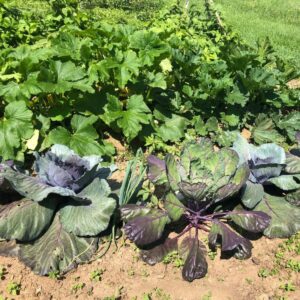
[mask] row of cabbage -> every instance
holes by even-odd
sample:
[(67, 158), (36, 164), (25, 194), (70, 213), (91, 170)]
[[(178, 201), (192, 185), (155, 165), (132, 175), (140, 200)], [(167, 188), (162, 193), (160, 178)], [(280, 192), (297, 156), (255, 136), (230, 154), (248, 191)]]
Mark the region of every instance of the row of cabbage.
[[(239, 259), (248, 259), (251, 255), (252, 245), (248, 237), (257, 238), (263, 234), (270, 238), (286, 238), (298, 232), (300, 228), (300, 137), (298, 133), (298, 146), (287, 153), (280, 146), (270, 143), (255, 147), (240, 135), (231, 148), (216, 149), (210, 140), (202, 138), (196, 142), (189, 142), (183, 148), (179, 158), (169, 154), (162, 160), (153, 155), (149, 155), (147, 166), (143, 165), (143, 156), (140, 151), (134, 160), (129, 161), (123, 181), (117, 189), (110, 176), (117, 168), (113, 165), (105, 164), (99, 156), (94, 155), (81, 157), (64, 145), (54, 145), (49, 151), (41, 155), (35, 152), (35, 161), (31, 170), (26, 170), (11, 161), (6, 161), (0, 164), (0, 239), (0, 254), (16, 256), (37, 274), (46, 275), (52, 272), (64, 274), (81, 263), (88, 262), (98, 257), (97, 252), (106, 234), (113, 240), (118, 228), (122, 226), (126, 236), (140, 248), (140, 258), (151, 265), (158, 263), (171, 252), (177, 251), (184, 262), (182, 273), (183, 278), (188, 281), (203, 277), (207, 274), (206, 247), (205, 238), (208, 237), (208, 246), (213, 249), (220, 248), (221, 252)], [(144, 183), (146, 172), (157, 201), (151, 201), (151, 196), (144, 200), (145, 190), (150, 187)]]

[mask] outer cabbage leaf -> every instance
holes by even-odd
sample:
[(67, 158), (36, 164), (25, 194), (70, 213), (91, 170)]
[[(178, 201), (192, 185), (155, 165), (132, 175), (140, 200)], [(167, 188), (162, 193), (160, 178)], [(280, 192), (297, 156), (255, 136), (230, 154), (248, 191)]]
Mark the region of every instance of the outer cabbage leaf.
[(241, 192), (241, 200), (242, 202), (247, 208), (251, 209), (253, 208), (263, 199), (264, 195), (264, 189), (262, 184), (252, 183), (251, 181), (247, 181), (243, 188)]
[(130, 220), (125, 224), (124, 229), (125, 233), (131, 241), (136, 243), (138, 246), (142, 246), (150, 244), (156, 241), (161, 238), (166, 225), (171, 221), (167, 213), (161, 210), (155, 209), (151, 209), (148, 213), (142, 216), (138, 216)]
[(185, 207), (179, 200), (172, 192), (169, 192), (166, 196), (165, 200), (164, 201), (164, 206), (168, 213), (168, 214), (173, 221), (178, 221), (181, 217), (185, 211), (186, 209)]
[(21, 200), (12, 202), (4, 205), (0, 205), (0, 238), (8, 240), (16, 240), (20, 241), (25, 242), (31, 241), (39, 237), (50, 225), (54, 216), (57, 203), (54, 199), (47, 199), (39, 203), (26, 199)]
[(166, 165), (165, 161), (160, 159), (153, 155), (149, 155), (147, 159), (148, 165), (148, 173), (147, 173), (149, 180), (155, 184), (157, 184), (159, 185), (167, 183), (168, 181), (166, 173)]
[(78, 236), (93, 236), (97, 235), (108, 227), (110, 219), (116, 207), (116, 201), (112, 198), (109, 197), (111, 190), (107, 182), (103, 179), (95, 178), (94, 181), (78, 194), (78, 197), (91, 200), (89, 204), (76, 205), (71, 199), (64, 207), (60, 209), (60, 220), (64, 229)]
[(285, 191), (295, 190), (296, 189), (300, 188), (300, 174), (296, 175), (282, 175), (278, 177), (269, 179), (268, 183), (269, 182), (273, 184), (279, 188)]
[(263, 231), (269, 226), (271, 219), (266, 213), (258, 211), (233, 211), (232, 213), (228, 213), (227, 215), (234, 223), (238, 225), (242, 228), (248, 231), (258, 233)]
[(264, 212), (268, 214), (271, 218), (271, 222), (269, 226), (264, 231), (265, 235), (271, 238), (285, 238), (290, 236), (296, 233), (300, 230), (300, 208), (292, 205), (285, 201), (284, 198), (271, 196), (266, 194), (263, 200), (256, 206), (255, 210)]
[(47, 275), (50, 271), (64, 273), (74, 268), (77, 264), (81, 263), (88, 262), (97, 249), (98, 243), (98, 238), (84, 238), (75, 236), (75, 235), (64, 230), (59, 220), (58, 214), (50, 227), (43, 236), (31, 243), (21, 245), (20, 254), (20, 260), (33, 270), (34, 273), (41, 275)]
[(196, 279), (201, 278), (205, 276), (207, 272), (208, 266), (206, 259), (205, 260), (206, 250), (205, 245), (196, 237), (192, 238), (187, 236), (182, 242), (179, 247), (179, 252), (185, 261), (182, 272), (183, 279), (190, 282)]
[(209, 244), (215, 248), (217, 242), (218, 236), (221, 236), (222, 241), (221, 242), (221, 247), (222, 251), (233, 251), (236, 258), (242, 259), (246, 259), (250, 257), (251, 253), (252, 245), (250, 241), (241, 236), (237, 233), (221, 222), (214, 222), (209, 235)]

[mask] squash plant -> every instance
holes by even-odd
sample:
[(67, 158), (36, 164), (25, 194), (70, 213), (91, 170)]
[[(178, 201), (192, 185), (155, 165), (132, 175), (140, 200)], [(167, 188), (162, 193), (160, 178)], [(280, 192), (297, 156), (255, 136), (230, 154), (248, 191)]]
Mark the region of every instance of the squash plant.
[[(209, 245), (214, 248), (220, 242), (222, 252), (227, 252), (240, 259), (250, 258), (252, 245), (250, 241), (237, 232), (236, 228), (242, 229), (256, 233), (264, 231), (270, 223), (270, 218), (266, 213), (258, 211), (249, 211), (238, 209), (232, 211), (225, 208), (229, 199), (237, 193), (249, 177), (249, 169), (247, 163), (239, 164), (239, 155), (233, 150), (226, 147), (215, 153), (212, 143), (204, 138), (198, 143), (188, 144), (183, 150), (178, 161), (171, 155), (167, 155), (163, 161), (151, 155), (148, 160), (149, 166), (148, 178), (155, 184), (159, 186), (164, 186), (165, 190), (162, 198), (161, 205), (157, 208), (146, 206), (130, 204), (121, 207), (122, 218), (125, 222), (124, 230), (129, 239), (142, 249), (141, 256), (144, 261), (152, 265), (162, 260), (165, 255), (176, 249), (184, 260), (182, 275), (185, 280), (189, 281), (206, 276), (207, 270), (207, 263), (205, 257), (206, 249), (201, 237), (204, 232), (208, 232)], [(174, 237), (167, 237), (172, 228), (180, 233)]]

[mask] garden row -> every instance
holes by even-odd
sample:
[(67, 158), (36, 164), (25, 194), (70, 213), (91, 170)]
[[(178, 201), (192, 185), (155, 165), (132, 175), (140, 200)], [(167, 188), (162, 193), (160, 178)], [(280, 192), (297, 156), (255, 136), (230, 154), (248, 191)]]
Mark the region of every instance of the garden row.
[(151, 145), (151, 151), (165, 151), (168, 147), (185, 139), (193, 139), (197, 136), (208, 136), (219, 146), (230, 146), (236, 137), (236, 133), (245, 127), (251, 130), (253, 139), (258, 144), (275, 140), (282, 145), (293, 144), (296, 131), (300, 129), (299, 90), (289, 90), (286, 83), (297, 75), (296, 71), (288, 66), (274, 54), (268, 42), (263, 42), (253, 49), (243, 44), (239, 37), (226, 28), (220, 26), (211, 7), (201, 8), (175, 5), (142, 30), (129, 25), (110, 25), (78, 9), (77, 2), (53, 1), (51, 12), (42, 17), (24, 15), (1, 4), (0, 11), (1, 26), (0, 49), (0, 154), (3, 158), (24, 161), (24, 153), (29, 154), (34, 150), (42, 151), (57, 143), (66, 145), (81, 155), (97, 154), (111, 156), (114, 152), (114, 147), (105, 140), (111, 134), (131, 145)]
[[(119, 190), (111, 188), (109, 177), (115, 169), (114, 165), (107, 166), (101, 165), (102, 158), (96, 155), (81, 157), (64, 145), (55, 145), (44, 155), (35, 154), (35, 160), (32, 170), (27, 171), (8, 161), (0, 164), (0, 194), (1, 198), (0, 215), (0, 255), (16, 256), (36, 273), (41, 275), (64, 274), (80, 263), (88, 262), (97, 257), (96, 252), (103, 236), (110, 235), (111, 241), (115, 239), (116, 229), (123, 225), (125, 235), (140, 248), (140, 257), (149, 264), (153, 265), (163, 260), (165, 256), (174, 251), (178, 252), (184, 263), (182, 271), (183, 278), (188, 281), (203, 277), (207, 274), (206, 246), (200, 237), (207, 235), (209, 248), (216, 249), (220, 244), (222, 253), (241, 259), (248, 259), (251, 255), (252, 244), (248, 238), (263, 234), (270, 238), (280, 238), (289, 237), (300, 230), (300, 139), (298, 134), (299, 147), (287, 153), (280, 146), (270, 143), (255, 147), (240, 135), (231, 148), (223, 148), (215, 151), (211, 141), (204, 138), (197, 142), (186, 143), (178, 159), (169, 153), (163, 161), (155, 156), (149, 155), (147, 168), (143, 165), (141, 152), (128, 164), (126, 174)], [(158, 201), (142, 201), (142, 188), (146, 171), (152, 186), (151, 191)], [(179, 233), (174, 238), (174, 232)]]

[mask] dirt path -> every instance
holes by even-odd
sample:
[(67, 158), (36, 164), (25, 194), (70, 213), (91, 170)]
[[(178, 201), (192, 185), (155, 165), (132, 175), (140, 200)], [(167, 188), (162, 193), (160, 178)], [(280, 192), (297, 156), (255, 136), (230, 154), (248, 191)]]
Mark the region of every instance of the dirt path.
[[(79, 266), (76, 270), (68, 273), (64, 279), (58, 280), (35, 275), (26, 267), (15, 259), (0, 257), (0, 264), (8, 270), (0, 282), (0, 292), (5, 298), (0, 299), (102, 299), (128, 299), (138, 299), (145, 300), (152, 299), (169, 300), (180, 300), (237, 299), (244, 300), (255, 299), (259, 300), (278, 299), (300, 300), (300, 282), (299, 273), (289, 272), (282, 268), (277, 275), (269, 275), (265, 278), (257, 276), (260, 270), (272, 270), (274, 263), (274, 256), (281, 240), (270, 240), (263, 238), (258, 241), (254, 241), (253, 257), (245, 261), (239, 261), (235, 259), (220, 259), (218, 254), (214, 261), (208, 258), (209, 268), (208, 275), (203, 279), (189, 283), (182, 280), (180, 270), (172, 265), (159, 264), (153, 267), (144, 264), (139, 258), (138, 253), (132, 244), (124, 241), (122, 246), (120, 240), (118, 252), (113, 245), (106, 256), (89, 264)], [(12, 297), (7, 291), (7, 285), (12, 282), (21, 283), (20, 295)], [(289, 292), (284, 291), (279, 287), (288, 282), (293, 282), (297, 291)], [(91, 272), (100, 269), (104, 270), (101, 280), (91, 280)], [(284, 294), (285, 298), (278, 298)]]

